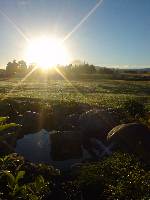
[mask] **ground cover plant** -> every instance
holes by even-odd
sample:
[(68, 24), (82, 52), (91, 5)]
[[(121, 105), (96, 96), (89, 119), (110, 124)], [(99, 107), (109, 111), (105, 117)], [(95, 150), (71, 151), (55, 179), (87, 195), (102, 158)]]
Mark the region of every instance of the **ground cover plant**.
[(20, 80), (18, 79), (12, 79), (8, 81), (1, 81), (0, 90), (1, 98), (5, 96), (13, 98), (33, 98), (54, 101), (74, 101), (80, 103), (85, 103), (93, 105), (97, 105), (108, 107), (120, 107), (124, 101), (128, 100), (133, 98), (145, 103), (147, 107), (149, 107), (150, 101), (150, 81), (134, 81), (114, 80), (104, 79), (96, 80), (72, 81), (68, 82), (64, 80), (47, 80), (49, 81), (41, 80), (30, 80), (23, 83), (19, 86)]
[[(67, 116), (74, 114), (80, 114), (91, 109), (100, 109), (113, 112), (118, 124), (132, 122), (140, 122), (150, 127), (150, 86), (149, 81), (121, 80), (115, 80), (103, 79), (92, 81), (87, 80), (81, 81), (74, 80), (67, 82), (64, 80), (51, 80), (45, 81), (33, 80), (27, 81), (17, 87), (19, 79), (11, 79), (6, 81), (1, 81), (0, 90), (0, 95), (1, 99), (0, 104), (0, 132), (2, 139), (0, 143), (6, 140), (5, 136), (11, 132), (17, 138), (21, 137), (29, 131), (20, 132), (21, 127), (17, 125), (22, 123), (22, 116), (28, 112), (37, 114), (40, 120), (40, 127), (35, 127), (34, 131), (43, 128), (50, 130), (63, 130), (72, 127), (67, 124), (65, 127), (65, 120)], [(21, 156), (7, 152), (3, 152), (0, 159), (0, 197), (2, 200), (9, 199), (34, 199), (38, 200), (43, 199), (56, 199), (73, 200), (82, 199), (86, 200), (93, 199), (142, 199), (146, 200), (150, 198), (150, 181), (149, 166), (136, 159), (134, 155), (131, 155), (120, 152), (114, 154), (109, 157), (105, 157), (102, 161), (83, 163), (67, 172), (64, 172), (54, 168), (53, 166), (44, 164), (35, 164), (28, 161)], [(33, 119), (31, 125), (34, 125)], [(30, 124), (30, 120), (26, 123)]]
[(22, 157), (14, 154), (11, 154), (0, 159), (0, 178), (1, 176), (0, 187), (1, 192), (0, 195), (1, 199), (47, 199), (56, 199), (60, 198), (64, 200), (86, 199), (84, 200), (94, 199), (149, 199), (150, 189), (150, 173), (149, 169), (138, 161), (133, 156), (119, 152), (108, 158), (104, 158), (101, 162), (84, 164), (77, 168), (73, 168), (71, 172), (67, 174), (59, 171), (50, 166), (42, 164), (34, 164), (27, 161)]

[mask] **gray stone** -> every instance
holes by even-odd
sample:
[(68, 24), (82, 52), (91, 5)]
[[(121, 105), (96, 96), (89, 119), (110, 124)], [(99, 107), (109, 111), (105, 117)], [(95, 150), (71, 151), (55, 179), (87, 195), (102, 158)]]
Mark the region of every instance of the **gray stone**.
[(66, 130), (70, 130), (77, 129), (75, 130), (79, 129), (79, 116), (81, 115), (77, 114), (72, 114), (68, 115), (65, 119), (62, 127)]
[(88, 137), (95, 137), (101, 140), (105, 140), (107, 136), (108, 131), (110, 131), (113, 127), (117, 125), (117, 124), (114, 119), (113, 113), (112, 113), (108, 111), (97, 109), (92, 109), (94, 110), (90, 110), (80, 115), (79, 120), (81, 131)]
[(34, 112), (30, 111), (26, 111), (23, 115), (22, 117), (22, 121), (21, 123), (23, 127), (22, 128), (23, 131), (34, 132), (40, 129), (41, 128), (40, 125), (40, 118), (39, 113)]
[(51, 155), (54, 161), (55, 160), (62, 160), (73, 159), (80, 158), (82, 155), (82, 151), (81, 147), (82, 141), (81, 132), (73, 131), (52, 131), (54, 132), (50, 132), (51, 150)]
[(137, 123), (130, 123), (126, 124), (122, 124), (113, 128), (108, 134), (107, 138), (109, 142), (115, 144), (115, 148), (118, 148), (126, 152), (132, 153), (136, 155), (137, 155), (138, 158), (150, 164), (150, 130), (145, 125)]

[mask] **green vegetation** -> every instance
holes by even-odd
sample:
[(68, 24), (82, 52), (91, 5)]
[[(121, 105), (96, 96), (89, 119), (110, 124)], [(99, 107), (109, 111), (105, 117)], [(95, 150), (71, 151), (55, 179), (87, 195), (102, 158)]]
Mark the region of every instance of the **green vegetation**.
[(86, 199), (93, 199), (91, 198), (98, 199), (149, 199), (150, 189), (150, 171), (146, 171), (138, 161), (132, 156), (126, 154), (120, 153), (116, 153), (110, 157), (105, 159), (99, 163), (86, 165), (81, 167), (78, 172), (78, 178), (76, 184), (81, 188), (84, 193)]
[[(49, 130), (61, 130), (65, 117), (71, 114), (80, 114), (88, 110), (95, 108), (103, 109), (107, 111), (111, 110), (116, 118), (117, 123), (128, 122), (141, 122), (150, 127), (150, 81), (140, 80), (141, 81), (131, 80), (122, 80), (106, 79), (98, 77), (97, 79), (91, 78), (98, 75), (92, 74), (90, 78), (88, 74), (84, 80), (55, 80), (45, 79), (45, 75), (36, 79), (31, 79), (20, 84), (21, 79), (17, 78), (13, 78), (8, 80), (2, 80), (0, 87), (0, 117), (0, 133), (0, 144), (7, 140), (7, 136), (22, 137), (18, 131), (21, 116), (28, 111), (32, 111), (39, 114), (40, 119), (40, 128), (45, 128)], [(150, 199), (150, 168), (139, 161), (132, 155), (121, 153), (115, 153), (109, 157), (105, 157), (102, 161), (85, 163), (80, 166), (71, 168), (73, 169), (66, 173), (53, 168), (52, 166), (43, 164), (34, 164), (25, 160), (23, 157), (15, 154), (7, 154), (11, 152), (5, 152), (0, 159), (0, 198), (3, 200), (7, 199), (40, 200), (52, 199), (73, 200), (84, 199), (82, 200), (97, 199), (110, 200), (116, 199), (120, 200), (129, 199), (141, 199), (146, 200)]]
[[(106, 79), (92, 80), (94, 79), (81, 81), (81, 80), (76, 81), (72, 80), (68, 81), (62, 80), (46, 80), (43, 76), (43, 79), (26, 81), (20, 84), (20, 79), (11, 79), (7, 81), (1, 81), (0, 89), (2, 101), (0, 101), (0, 115), (5, 116), (10, 114), (11, 110), (8, 105), (9, 104), (13, 105), (17, 112), (22, 114), (26, 111), (29, 110), (41, 113), (44, 118), (44, 121), (50, 119), (51, 123), (50, 128), (57, 130), (58, 126), (60, 126), (63, 119), (67, 114), (80, 113), (85, 112), (85, 107), (90, 109), (95, 107), (96, 108), (102, 108), (107, 110), (113, 109), (116, 113), (117, 111), (118, 121), (123, 122), (128, 122), (139, 121), (149, 126), (150, 97), (150, 81), (134, 81), (116, 80)], [(139, 116), (139, 112), (141, 113)]]
[(26, 162), (23, 157), (20, 157), (15, 154), (10, 154), (10, 155), (3, 157), (0, 158), (0, 193), (0, 198), (3, 199), (34, 199), (36, 200), (45, 199), (46, 196), (50, 194), (53, 187), (54, 186), (53, 177), (57, 177), (60, 173), (52, 167), (40, 164), (36, 165), (31, 163)]
[[(15, 123), (7, 123), (7, 120), (10, 118), (8, 117), (0, 117), (0, 134), (1, 132), (0, 138), (0, 142), (6, 142), (7, 138), (8, 138), (8, 134), (7, 135), (8, 131), (10, 131), (10, 129), (16, 127), (20, 127), (20, 125)], [(10, 132), (12, 133), (9, 133), (10, 136), (11, 134), (11, 137), (13, 137), (17, 134), (14, 132)]]
[(61, 197), (62, 200), (68, 200), (83, 199), (87, 200), (92, 199), (126, 199), (149, 199), (150, 189), (150, 172), (145, 166), (140, 163), (132, 156), (119, 152), (121, 153), (116, 153), (110, 157), (104, 159), (100, 162), (88, 164), (83, 164), (77, 168), (73, 168), (71, 174), (66, 176), (66, 174), (62, 173), (50, 166), (42, 164), (35, 164), (27, 162), (23, 158), (13, 154), (0, 158), (0, 191), (1, 189), (0, 197), (2, 200), (7, 199), (21, 199), (25, 200), (30, 199), (36, 200), (47, 199), (57, 199)]
[(112, 80), (102, 79), (98, 80), (72, 81), (68, 82), (64, 80), (50, 80), (46, 81), (43, 76), (43, 80), (31, 80), (24, 82), (20, 85), (20, 79), (13, 79), (6, 81), (1, 81), (0, 89), (1, 97), (3, 99), (5, 94), (7, 98), (19, 99), (23, 101), (25, 97), (26, 98), (34, 98), (39, 99), (45, 101), (49, 100), (51, 102), (56, 102), (60, 101), (67, 102), (74, 101), (78, 103), (86, 103), (86, 104), (102, 106), (107, 107), (121, 107), (122, 103), (130, 99), (135, 99), (145, 103), (146, 107), (150, 107), (150, 81), (134, 81)]

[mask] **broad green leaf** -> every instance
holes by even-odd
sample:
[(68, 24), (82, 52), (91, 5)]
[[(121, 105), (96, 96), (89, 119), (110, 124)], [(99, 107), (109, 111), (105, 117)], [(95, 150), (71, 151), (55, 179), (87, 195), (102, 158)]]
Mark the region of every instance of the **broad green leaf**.
[(45, 182), (43, 177), (42, 176), (38, 176), (37, 178), (36, 176), (35, 183), (36, 189), (39, 190), (44, 186)]
[(13, 189), (12, 196), (16, 196), (17, 192), (19, 191), (19, 187), (18, 184), (15, 184)]
[(16, 180), (16, 184), (19, 180), (19, 179), (23, 178), (25, 174), (25, 171), (20, 171), (17, 173)]
[(0, 131), (3, 131), (9, 128), (16, 127), (20, 127), (20, 125), (15, 123), (8, 123), (10, 124), (0, 125)]
[(2, 123), (6, 121), (9, 117), (0, 117), (0, 123)]
[(12, 175), (14, 174), (12, 174), (8, 171), (4, 170), (6, 171), (3, 171), (3, 174), (7, 176), (8, 186), (12, 189), (13, 189), (15, 182), (15, 177)]
[(16, 196), (20, 194), (22, 195), (23, 193), (24, 191), (25, 193), (26, 189), (25, 185), (21, 186), (20, 186), (17, 184), (15, 184), (15, 186), (13, 190), (12, 196)]
[(32, 200), (39, 200), (39, 197), (35, 195), (29, 195), (29, 199)]

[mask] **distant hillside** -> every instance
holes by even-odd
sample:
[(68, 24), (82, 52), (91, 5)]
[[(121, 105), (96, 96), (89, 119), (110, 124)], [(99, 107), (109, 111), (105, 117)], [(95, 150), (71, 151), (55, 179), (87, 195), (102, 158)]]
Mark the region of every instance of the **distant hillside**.
[(132, 71), (145, 72), (150, 72), (150, 68), (139, 68), (141, 69), (137, 68), (132, 69), (134, 68), (130, 69), (124, 69), (124, 71), (127, 70), (128, 71)]

